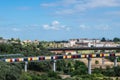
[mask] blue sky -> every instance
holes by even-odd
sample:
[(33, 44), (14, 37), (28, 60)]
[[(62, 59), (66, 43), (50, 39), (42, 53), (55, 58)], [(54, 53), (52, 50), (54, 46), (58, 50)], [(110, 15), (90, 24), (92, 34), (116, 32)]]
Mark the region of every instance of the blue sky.
[(42, 40), (67, 40), (73, 38), (96, 38), (100, 39), (104, 37), (111, 39), (115, 37), (120, 37), (120, 0), (0, 0), (0, 36), (6, 38), (19, 38), (23, 40), (29, 40), (27, 39), (33, 40), (37, 40), (35, 39)]

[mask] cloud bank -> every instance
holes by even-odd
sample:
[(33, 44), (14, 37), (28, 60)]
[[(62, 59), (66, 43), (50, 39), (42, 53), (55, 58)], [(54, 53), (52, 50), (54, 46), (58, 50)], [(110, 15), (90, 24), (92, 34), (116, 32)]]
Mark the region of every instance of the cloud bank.
[(45, 30), (64, 30), (69, 31), (70, 29), (70, 27), (68, 27), (64, 25), (63, 25), (58, 21), (54, 20), (56, 21), (54, 21), (50, 24), (44, 24), (43, 27)]

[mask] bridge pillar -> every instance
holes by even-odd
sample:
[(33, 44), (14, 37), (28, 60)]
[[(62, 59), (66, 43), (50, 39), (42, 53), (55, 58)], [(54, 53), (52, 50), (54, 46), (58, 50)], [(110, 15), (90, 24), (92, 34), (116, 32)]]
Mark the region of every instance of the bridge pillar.
[(104, 57), (102, 57), (102, 65), (104, 65)]
[(53, 71), (56, 72), (56, 60), (53, 60)]
[(76, 50), (76, 54), (78, 54), (78, 50)]
[(25, 72), (27, 72), (27, 68), (28, 62), (25, 62), (25, 68), (24, 66)]
[(91, 74), (91, 58), (88, 58), (88, 74)]
[(65, 56), (67, 52), (64, 50), (63, 51), (63, 52)]
[(119, 57), (115, 57), (114, 60), (114, 65), (116, 68), (117, 64), (117, 58)]

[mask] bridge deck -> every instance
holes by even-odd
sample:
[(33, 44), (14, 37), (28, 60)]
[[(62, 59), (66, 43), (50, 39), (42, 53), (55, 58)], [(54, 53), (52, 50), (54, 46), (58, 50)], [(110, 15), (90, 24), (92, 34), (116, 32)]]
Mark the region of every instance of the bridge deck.
[(16, 58), (12, 58), (4, 59), (1, 61), (8, 62), (24, 62), (29, 61), (27, 62), (34, 61), (39, 61), (48, 60), (52, 60), (65, 59), (74, 59), (87, 58), (96, 58), (109, 57), (119, 57), (120, 55), (120, 53), (110, 53), (112, 54), (108, 53), (104, 53), (106, 54), (102, 53), (100, 54), (82, 54), (76, 55), (78, 54), (74, 55), (60, 55), (48, 56), (44, 56), (30, 57), (26, 57)]
[(58, 51), (71, 50), (120, 50), (120, 47), (81, 47), (79, 48), (48, 48), (49, 51)]

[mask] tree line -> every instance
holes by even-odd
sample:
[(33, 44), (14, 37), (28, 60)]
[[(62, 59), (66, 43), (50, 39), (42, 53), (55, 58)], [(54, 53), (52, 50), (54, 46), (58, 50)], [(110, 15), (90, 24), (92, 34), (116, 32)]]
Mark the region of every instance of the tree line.
[(104, 37), (100, 40), (103, 42), (107, 41), (114, 42), (120, 42), (120, 38), (116, 37), (112, 39), (107, 39)]

